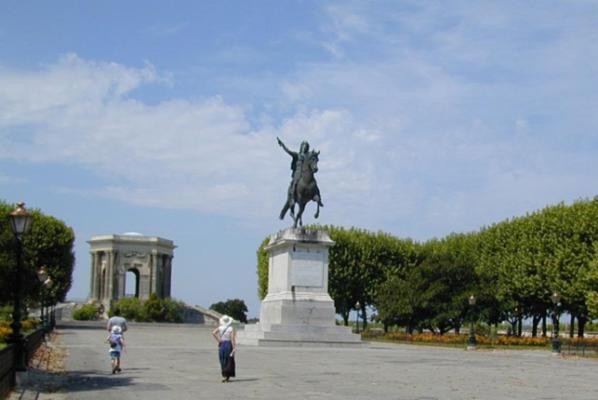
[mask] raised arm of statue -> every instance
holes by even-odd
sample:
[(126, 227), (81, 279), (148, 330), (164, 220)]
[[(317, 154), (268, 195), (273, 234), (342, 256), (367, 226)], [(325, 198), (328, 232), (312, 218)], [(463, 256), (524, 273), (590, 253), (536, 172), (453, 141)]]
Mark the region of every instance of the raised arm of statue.
[(278, 143), (283, 149), (286, 152), (292, 157), (296, 157), (297, 155), (297, 153), (292, 151), (288, 149), (284, 143), (277, 137), (277, 141)]

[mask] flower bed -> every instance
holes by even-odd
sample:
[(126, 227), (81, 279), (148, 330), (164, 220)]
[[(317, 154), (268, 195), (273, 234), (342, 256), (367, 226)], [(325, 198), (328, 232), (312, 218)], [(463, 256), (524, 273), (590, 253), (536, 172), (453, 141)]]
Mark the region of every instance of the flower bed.
[[(12, 333), (12, 329), (10, 326), (10, 322), (6, 321), (0, 321), (0, 342), (6, 342), (6, 338)], [(29, 332), (37, 328), (40, 322), (36, 319), (28, 319), (21, 322), (21, 329), (23, 333)]]
[[(361, 335), (365, 339), (394, 341), (400, 342), (430, 344), (449, 345), (466, 345), (468, 341), (468, 334), (447, 334), (441, 335), (429, 333), (414, 334), (410, 334), (403, 332), (373, 333), (366, 332)], [(527, 337), (505, 336), (499, 336), (495, 338), (480, 335), (476, 335), (476, 341), (478, 345), (485, 346), (520, 346), (545, 347), (549, 344), (551, 339), (547, 337)], [(593, 339), (583, 339), (586, 340), (595, 340)]]

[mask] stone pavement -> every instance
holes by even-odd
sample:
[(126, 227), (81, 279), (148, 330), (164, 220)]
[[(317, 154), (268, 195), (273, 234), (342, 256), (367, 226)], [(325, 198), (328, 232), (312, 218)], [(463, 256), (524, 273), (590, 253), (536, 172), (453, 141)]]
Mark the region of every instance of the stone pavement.
[(240, 347), (237, 356), (237, 378), (226, 384), (220, 382), (216, 343), (211, 336), (211, 329), (197, 326), (133, 325), (126, 334), (127, 350), (122, 359), (123, 373), (111, 375), (104, 330), (97, 329), (61, 328), (61, 345), (67, 352), (65, 373), (56, 377), (62, 388), (55, 393), (33, 388), (26, 388), (14, 393), (11, 399), (41, 399), (45, 400), (86, 399), (118, 400), (135, 399), (257, 399), (270, 400), (347, 399), (424, 400), (479, 399), (484, 400), (541, 399), (598, 400), (598, 361), (594, 359), (564, 358), (543, 350), (466, 351), (462, 349), (372, 343), (368, 348), (356, 349), (332, 348), (274, 348)]

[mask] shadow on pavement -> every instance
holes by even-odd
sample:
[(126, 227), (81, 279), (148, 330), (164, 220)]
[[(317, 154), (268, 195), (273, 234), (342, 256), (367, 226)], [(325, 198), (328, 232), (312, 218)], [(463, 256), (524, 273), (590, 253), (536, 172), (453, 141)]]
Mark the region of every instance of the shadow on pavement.
[(133, 378), (125, 375), (113, 375), (108, 373), (104, 373), (96, 371), (73, 371), (64, 374), (65, 380), (65, 388), (67, 392), (72, 392), (91, 391), (107, 389), (119, 386), (130, 386)]
[(236, 379), (238, 378), (232, 378), (228, 383), (239, 383), (244, 382), (259, 381), (259, 379), (257, 378), (242, 378)]

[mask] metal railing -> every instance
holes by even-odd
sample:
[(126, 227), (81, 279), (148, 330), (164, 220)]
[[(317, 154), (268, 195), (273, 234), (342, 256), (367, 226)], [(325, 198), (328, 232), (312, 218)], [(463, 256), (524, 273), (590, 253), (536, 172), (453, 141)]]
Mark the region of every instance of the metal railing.
[[(0, 350), (0, 399), (4, 399), (15, 385), (16, 379), (14, 364), (15, 364), (15, 346), (12, 344), (8, 344), (4, 349)], [(25, 337), (24, 351), (25, 353), (25, 359), (27, 363), (31, 360), (32, 356), (44, 340), (45, 332), (43, 328), (39, 328)]]
[(561, 346), (561, 353), (565, 355), (571, 355), (583, 357), (598, 357), (598, 342), (594, 341), (578, 340), (564, 340)]

